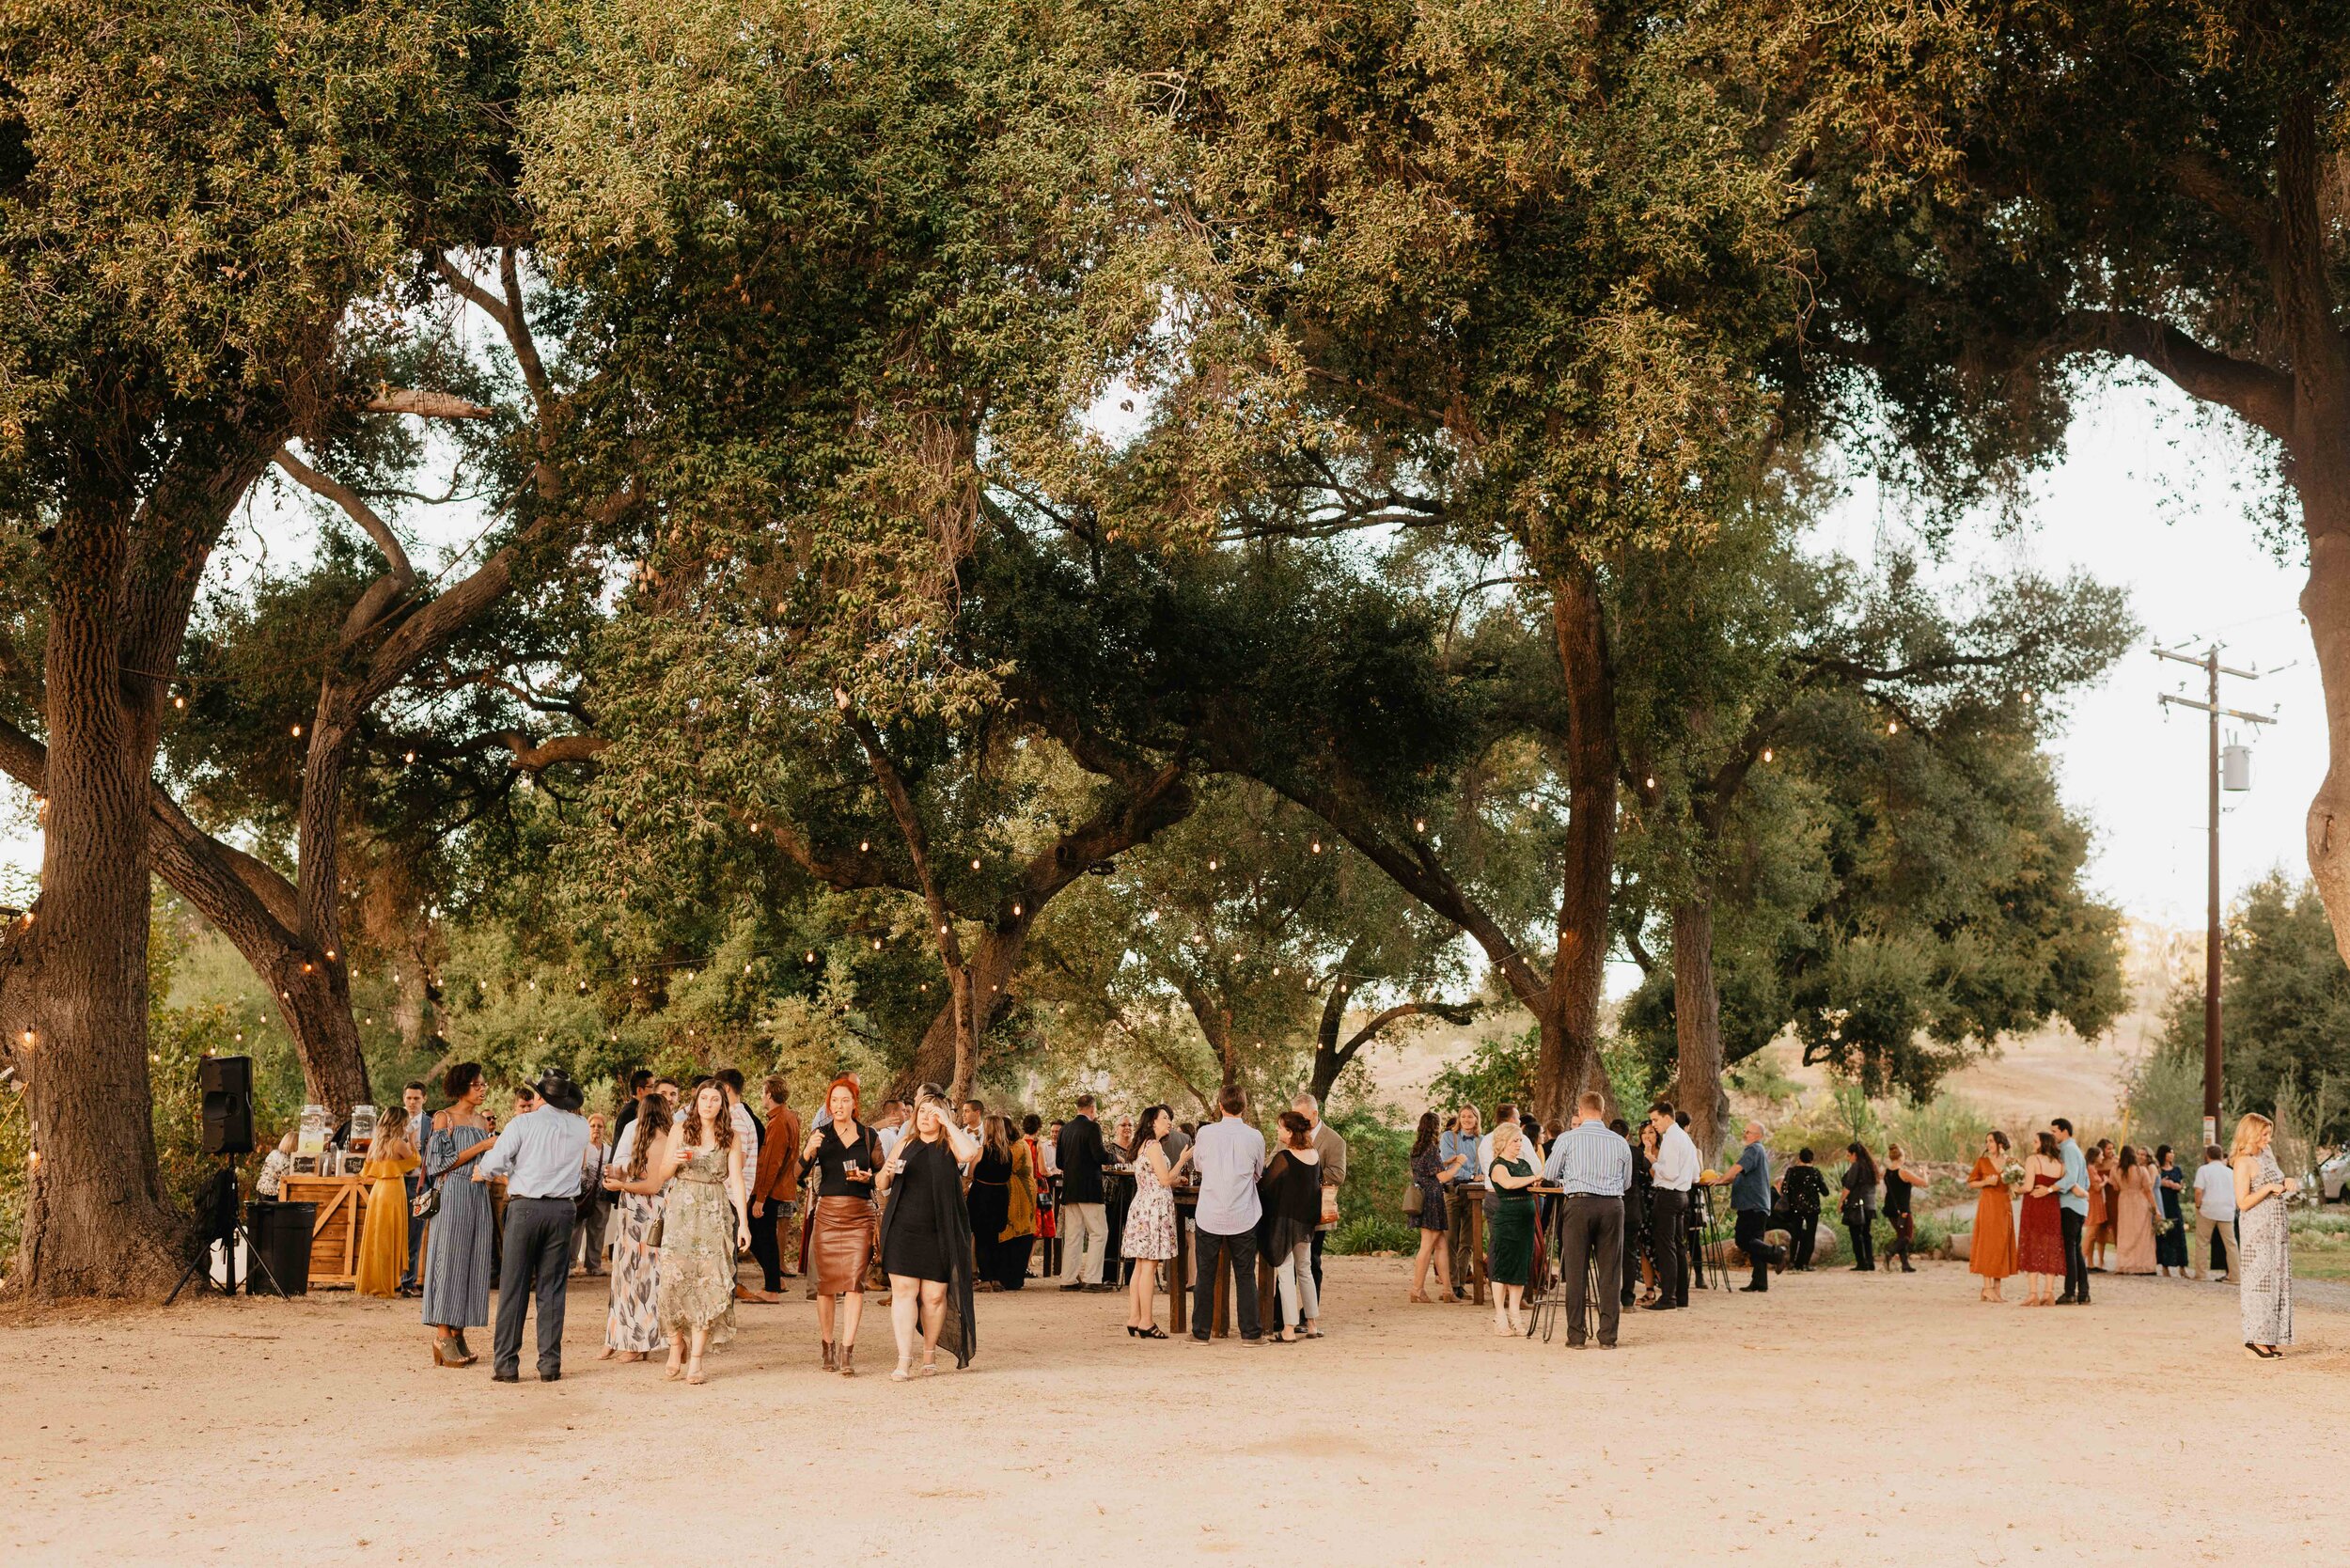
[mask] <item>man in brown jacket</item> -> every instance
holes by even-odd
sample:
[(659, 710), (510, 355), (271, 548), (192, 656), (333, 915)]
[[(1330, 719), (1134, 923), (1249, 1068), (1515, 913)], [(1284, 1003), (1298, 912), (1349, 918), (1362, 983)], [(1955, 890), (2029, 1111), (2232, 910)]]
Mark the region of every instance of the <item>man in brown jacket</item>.
[(796, 1277), (798, 1270), (785, 1267), (786, 1254), (796, 1232), (795, 1218), (799, 1195), (799, 1162), (803, 1137), (801, 1119), (788, 1105), (788, 1086), (783, 1076), (769, 1076), (764, 1085), (766, 1132), (747, 1199), (753, 1255), (761, 1268), (763, 1291), (770, 1300), (778, 1297), (783, 1278)]

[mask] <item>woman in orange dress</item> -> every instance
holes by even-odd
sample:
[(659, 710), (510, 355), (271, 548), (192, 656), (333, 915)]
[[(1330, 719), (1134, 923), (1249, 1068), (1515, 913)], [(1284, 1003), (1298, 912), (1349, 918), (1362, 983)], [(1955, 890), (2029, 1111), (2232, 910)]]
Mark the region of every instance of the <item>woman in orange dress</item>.
[(2111, 1185), (2112, 1157), (2109, 1140), (2101, 1140), (2090, 1152), (2087, 1163), (2089, 1178), (2088, 1212), (2084, 1228), (2083, 1246), (2086, 1266), (2092, 1272), (2106, 1272), (2107, 1249), (2114, 1235), (2114, 1193)]
[(398, 1294), (399, 1282), (407, 1268), (410, 1207), (404, 1179), (418, 1168), (419, 1158), (410, 1141), (405, 1109), (389, 1106), (379, 1121), (362, 1177), (368, 1182), (366, 1215), (362, 1231), (355, 1293), (390, 1298)]
[(2116, 1232), (2112, 1272), (2123, 1275), (2153, 1275), (2156, 1268), (2154, 1221), (2156, 1198), (2152, 1171), (2132, 1147), (2123, 1147), (2113, 1183)]
[(2017, 1272), (2017, 1237), (2011, 1198), (2003, 1177), (2011, 1143), (2004, 1133), (1995, 1129), (1988, 1133), (1982, 1152), (1967, 1181), (1979, 1193), (1970, 1250), (1970, 1271), (1983, 1278), (1980, 1297), (1985, 1302), (2002, 1302), (2001, 1281)]

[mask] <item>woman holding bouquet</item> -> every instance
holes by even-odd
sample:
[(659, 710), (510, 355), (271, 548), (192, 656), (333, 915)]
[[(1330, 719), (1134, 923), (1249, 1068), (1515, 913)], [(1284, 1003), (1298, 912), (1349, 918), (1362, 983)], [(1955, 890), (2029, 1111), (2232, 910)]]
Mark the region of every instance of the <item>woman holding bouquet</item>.
[(2120, 1149), (2118, 1167), (2112, 1179), (2115, 1228), (2113, 1272), (2124, 1275), (2153, 1275), (2156, 1267), (2155, 1231), (2156, 1196), (2152, 1173), (2133, 1147), (2125, 1145)]
[(1982, 1150), (1967, 1181), (1979, 1193), (1970, 1253), (1970, 1272), (1982, 1278), (1981, 1299), (1986, 1302), (2003, 1302), (2001, 1281), (2016, 1272), (2016, 1237), (2009, 1179), (2009, 1138), (1995, 1128), (1987, 1134)]
[(2162, 1275), (2185, 1274), (2188, 1265), (2188, 1249), (2184, 1225), (2182, 1198), (2185, 1176), (2175, 1161), (2171, 1146), (2165, 1144), (2154, 1151), (2156, 1164), (2155, 1177), (2160, 1208), (2157, 1221), (2156, 1262)]

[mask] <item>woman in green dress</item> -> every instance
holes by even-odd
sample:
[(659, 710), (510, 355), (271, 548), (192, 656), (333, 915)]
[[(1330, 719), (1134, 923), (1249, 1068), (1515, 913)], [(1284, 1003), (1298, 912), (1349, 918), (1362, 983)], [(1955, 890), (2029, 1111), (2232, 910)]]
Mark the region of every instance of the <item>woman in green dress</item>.
[(705, 1350), (730, 1341), (736, 1327), (732, 1302), (737, 1255), (749, 1245), (743, 1171), (745, 1150), (736, 1141), (727, 1096), (715, 1079), (704, 1077), (693, 1087), (676, 1127), (662, 1177), (666, 1188), (655, 1294), (656, 1316), (671, 1345), (666, 1376), (697, 1385), (706, 1381), (702, 1364)]
[(1503, 1121), (1495, 1129), (1492, 1164), (1487, 1176), (1498, 1194), (1498, 1207), (1491, 1224), (1490, 1274), (1494, 1291), (1496, 1334), (1515, 1336), (1524, 1332), (1518, 1314), (1531, 1272), (1534, 1248), (1535, 1200), (1530, 1189), (1538, 1175), (1515, 1123)]

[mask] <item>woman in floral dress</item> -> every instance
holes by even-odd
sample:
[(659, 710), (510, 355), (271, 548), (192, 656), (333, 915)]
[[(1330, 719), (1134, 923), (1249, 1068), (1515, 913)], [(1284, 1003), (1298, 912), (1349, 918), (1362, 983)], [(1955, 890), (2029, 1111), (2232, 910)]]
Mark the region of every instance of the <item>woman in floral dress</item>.
[(2276, 1359), (2294, 1340), (2289, 1254), (2289, 1222), (2285, 1201), (2299, 1184), (2285, 1177), (2272, 1149), (2273, 1126), (2268, 1118), (2250, 1112), (2240, 1119), (2231, 1147), (2240, 1239), (2240, 1303), (2243, 1333), (2248, 1353), (2259, 1360)]
[(1121, 1245), (1122, 1256), (1135, 1263), (1129, 1280), (1129, 1317), (1126, 1328), (1131, 1337), (1162, 1340), (1167, 1336), (1155, 1323), (1156, 1265), (1176, 1256), (1178, 1217), (1171, 1189), (1191, 1159), (1190, 1149), (1170, 1164), (1160, 1140), (1174, 1124), (1170, 1107), (1153, 1105), (1137, 1118), (1131, 1162), (1136, 1192), (1126, 1215)]
[(607, 1167), (603, 1185), (619, 1194), (604, 1347), (600, 1357), (641, 1362), (650, 1353), (667, 1348), (656, 1308), (659, 1253), (654, 1238), (666, 1206), (660, 1183), (648, 1181), (648, 1172), (666, 1169), (673, 1124), (666, 1099), (654, 1094), (644, 1101), (629, 1132), (633, 1139), (627, 1169)]
[(702, 1357), (710, 1344), (724, 1344), (732, 1338), (736, 1256), (750, 1245), (744, 1181), (744, 1149), (737, 1143), (726, 1092), (713, 1077), (696, 1083), (674, 1134), (664, 1175), (671, 1184), (664, 1216), (655, 1306), (661, 1325), (671, 1341), (666, 1375), (693, 1384), (703, 1384)]

